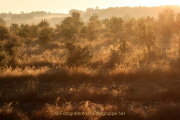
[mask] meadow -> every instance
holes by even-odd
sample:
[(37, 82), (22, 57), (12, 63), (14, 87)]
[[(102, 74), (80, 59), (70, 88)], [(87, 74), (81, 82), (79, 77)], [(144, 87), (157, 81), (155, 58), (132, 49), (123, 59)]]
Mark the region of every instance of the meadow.
[(0, 31), (0, 65), (1, 69), (0, 78), (0, 120), (51, 120), (68, 119), (106, 120), (115, 119), (130, 120), (175, 120), (179, 119), (180, 109), (180, 38), (180, 14), (175, 12), (171, 9), (166, 9), (157, 15), (158, 20), (150, 16), (138, 18), (130, 18), (125, 20), (120, 17), (114, 16), (100, 20), (97, 14), (92, 14), (87, 23), (83, 22), (78, 12), (72, 12), (71, 16), (67, 17), (53, 28), (47, 20), (43, 20), (37, 24), (30, 25), (26, 24), (17, 24), (15, 23), (8, 27), (6, 25), (2, 18), (1, 20)]

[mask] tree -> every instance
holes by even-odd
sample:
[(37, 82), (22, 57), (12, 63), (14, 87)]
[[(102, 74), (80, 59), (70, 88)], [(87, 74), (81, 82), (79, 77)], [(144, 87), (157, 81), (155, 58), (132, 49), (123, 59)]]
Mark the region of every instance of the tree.
[(81, 66), (83, 66), (89, 64), (93, 56), (93, 54), (91, 50), (90, 46), (88, 46), (82, 47), (82, 46), (75, 43), (67, 43), (67, 48), (68, 52), (67, 55), (66, 62), (68, 66), (73, 67), (78, 66), (76, 67)]
[(92, 57), (92, 53), (89, 46), (80, 46), (82, 45), (78, 44), (79, 36), (83, 30), (84, 28), (84, 23), (80, 18), (80, 13), (74, 12), (73, 12), (71, 17), (68, 17), (63, 20), (61, 24), (58, 24), (56, 29), (58, 30), (65, 43), (65, 47), (67, 51), (67, 55), (66, 62), (69, 67), (72, 67), (86, 65), (90, 62)]
[(50, 26), (50, 23), (45, 19), (41, 20), (41, 21), (38, 25), (39, 28), (48, 27)]
[(5, 20), (0, 17), (0, 25), (6, 25), (6, 24)]
[(121, 38), (114, 44), (112, 50), (111, 48), (111, 53), (109, 57), (110, 58), (107, 64), (107, 67), (110, 68), (114, 68), (115, 63), (116, 64), (118, 64), (122, 63), (125, 58), (125, 54), (128, 49), (127, 48), (126, 38), (122, 38), (124, 37)]
[(34, 24), (30, 26), (31, 30), (31, 36), (36, 38), (37, 36), (38, 38), (38, 27), (39, 29), (38, 25), (34, 25)]
[(94, 13), (95, 10), (92, 8), (87, 8), (86, 11), (87, 14), (91, 14)]
[(85, 25), (81, 30), (80, 35), (81, 38), (86, 38), (87, 28)]
[(42, 43), (43, 45), (48, 43), (52, 41), (52, 35), (53, 29), (49, 27), (45, 27), (40, 30), (39, 39), (41, 41), (41, 45)]
[(122, 35), (123, 23), (124, 22), (122, 18), (120, 16), (119, 18), (114, 16), (110, 18), (110, 31), (115, 37), (120, 36)]
[(126, 14), (125, 16), (124, 14), (123, 20), (126, 20), (124, 21), (132, 19), (132, 16), (128, 14)]
[(156, 34), (155, 36), (154, 28), (153, 24), (149, 24), (145, 23), (145, 19), (143, 18), (141, 18), (137, 20), (137, 26), (136, 31), (137, 29), (136, 33), (138, 37), (138, 39), (142, 45), (145, 45), (147, 49), (148, 53), (149, 60), (153, 59), (152, 58), (153, 47), (155, 46)]
[(0, 41), (4, 41), (2, 40), (7, 39), (11, 36), (10, 35), (7, 27), (3, 25), (0, 25)]
[(105, 26), (105, 28), (109, 29), (110, 24), (110, 20), (108, 18), (104, 18), (106, 19), (103, 19), (101, 23)]
[(83, 28), (84, 24), (80, 18), (80, 13), (74, 12), (73, 12), (71, 17), (68, 17), (64, 19), (61, 23), (61, 24), (56, 25), (56, 28), (59, 33), (64, 40), (66, 42), (71, 41), (75, 41), (78, 36), (79, 35), (82, 28)]
[(133, 37), (135, 23), (135, 18), (131, 18), (133, 19), (130, 19), (124, 22), (126, 23), (122, 24), (124, 25), (124, 32), (126, 33), (124, 33), (129, 39), (132, 35)]
[(7, 65), (10, 61), (10, 64), (13, 64), (18, 56), (20, 56), (21, 47), (23, 46), (23, 40), (19, 37), (15, 35), (12, 34), (9, 39), (7, 39), (3, 41), (2, 52), (0, 54), (1, 60), (0, 60), (2, 64)]
[(1, 13), (1, 17), (4, 19), (6, 15), (6, 13)]
[(19, 29), (19, 24), (13, 23), (12, 23), (10, 27), (10, 31), (16, 34), (18, 33)]
[(106, 18), (102, 20), (101, 23), (101, 33), (103, 33), (103, 36), (106, 38), (110, 37), (110, 33), (109, 29), (110, 25), (110, 20), (107, 18)]
[(69, 15), (72, 15), (73, 11), (74, 12), (78, 13), (83, 14), (83, 11), (82, 10), (72, 9), (69, 11)]
[(97, 14), (93, 14), (89, 19), (89, 21), (87, 25), (87, 36), (89, 40), (93, 40), (97, 39), (98, 33), (99, 35), (99, 30), (101, 27), (100, 21), (98, 15)]
[(9, 63), (10, 59), (10, 57), (9, 57), (7, 52), (5, 51), (0, 51), (0, 67), (4, 67), (5, 66)]
[(79, 20), (80, 18), (80, 13), (76, 12), (72, 12), (72, 18), (76, 19), (74, 20)]
[(162, 36), (162, 40), (164, 41), (164, 44), (165, 42), (168, 46), (173, 33), (173, 27), (175, 19), (175, 14), (173, 10), (169, 8), (167, 8), (162, 11), (164, 12), (159, 13), (158, 18), (159, 25), (160, 27), (160, 31), (162, 32), (160, 32)]
[(11, 35), (9, 39), (5, 41), (4, 46), (4, 48), (3, 48), (10, 56), (14, 56), (18, 55), (19, 51), (20, 51), (20, 47), (23, 46), (23, 40), (19, 37), (15, 35), (12, 35), (12, 37)]
[(178, 51), (180, 56), (180, 13), (177, 13), (176, 18), (174, 25), (175, 30), (174, 28), (175, 32), (176, 36), (177, 34), (178, 40), (178, 48), (179, 50)]
[(18, 34), (20, 37), (28, 38), (29, 37), (31, 33), (31, 29), (29, 25), (27, 24), (21, 24), (19, 29)]

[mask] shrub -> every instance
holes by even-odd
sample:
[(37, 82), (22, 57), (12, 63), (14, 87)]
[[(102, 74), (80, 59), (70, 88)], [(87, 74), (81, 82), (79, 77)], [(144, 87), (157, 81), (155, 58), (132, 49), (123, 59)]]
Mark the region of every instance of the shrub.
[(30, 36), (31, 32), (30, 26), (28, 24), (24, 25), (26, 24), (21, 24), (19, 30), (18, 35), (22, 37), (27, 38)]
[(0, 41), (4, 41), (2, 40), (7, 39), (10, 37), (9, 32), (7, 28), (7, 27), (2, 25), (1, 27), (0, 25)]
[(97, 39), (99, 31), (99, 30), (101, 26), (99, 18), (97, 14), (93, 14), (89, 19), (89, 21), (87, 25), (87, 36), (89, 40), (93, 40)]
[(49, 27), (50, 24), (49, 23), (46, 19), (45, 19), (41, 20), (41, 21), (38, 25), (39, 28), (48, 27)]
[(83, 47), (74, 43), (66, 43), (66, 47), (68, 52), (68, 55), (66, 61), (67, 65), (72, 67), (75, 66), (79, 66), (88, 65), (86, 64), (90, 63), (91, 60), (93, 55), (90, 49), (90, 46), (87, 46)]
[(7, 53), (6, 51), (1, 51), (0, 54), (0, 67), (4, 67), (5, 66), (9, 63), (10, 59), (10, 58)]
[(12, 23), (10, 27), (10, 31), (16, 34), (18, 33), (19, 29), (19, 24), (13, 23)]
[(153, 23), (146, 23), (144, 18), (139, 18), (141, 19), (138, 19), (137, 23), (137, 27), (136, 31), (137, 33), (137, 37), (141, 45), (146, 47), (148, 54), (148, 58), (149, 60), (153, 59), (153, 54), (154, 56), (153, 49), (155, 49), (156, 45), (156, 35), (154, 31), (155, 31), (155, 27)]
[[(2, 60), (1, 62), (5, 65), (10, 62), (10, 64), (13, 64), (18, 56), (20, 56), (21, 46), (23, 46), (24, 43), (23, 43), (22, 39), (21, 39), (17, 36), (14, 35), (9, 38), (11, 39), (5, 40), (3, 41), (2, 50), (3, 51), (5, 52), (2, 52)], [(6, 55), (7, 54), (9, 55)]]
[(46, 44), (52, 41), (52, 28), (48, 27), (43, 27), (45, 28), (42, 28), (40, 32), (39, 37), (41, 44)]
[(30, 25), (31, 31), (31, 37), (32, 37), (36, 38), (38, 35), (38, 25), (34, 25), (34, 23), (31, 27)]
[(110, 58), (107, 64), (107, 67), (112, 68), (113, 68), (115, 64), (120, 64), (120, 62), (122, 62), (125, 57), (125, 52), (127, 51), (127, 47), (126, 40), (125, 38), (121, 38), (121, 40), (120, 40), (115, 44), (114, 45), (112, 49), (111, 48), (111, 53), (109, 57)]
[(56, 25), (57, 27), (56, 26), (57, 31), (61, 34), (61, 36), (64, 40), (65, 41), (72, 41), (76, 40), (77, 36), (79, 35), (82, 28), (83, 28), (84, 22), (82, 22), (82, 20), (80, 18), (80, 14), (77, 12), (73, 12), (72, 15), (72, 17), (68, 17), (63, 20), (61, 24)]
[(86, 36), (87, 31), (87, 27), (85, 26), (81, 29), (80, 36), (83, 38), (87, 37)]
[(5, 25), (6, 24), (5, 20), (0, 17), (0, 25)]
[(75, 29), (75, 27), (71, 25), (72, 26), (63, 24), (61, 27), (61, 32), (60, 32), (63, 39), (67, 41), (75, 40), (76, 36), (77, 32), (78, 33), (77, 29)]
[(20, 47), (23, 46), (23, 40), (18, 37), (19, 36), (13, 35), (9, 38), (11, 39), (6, 40), (4, 43), (4, 48), (3, 49), (7, 52), (8, 52), (10, 56), (17, 55), (18, 55), (19, 50), (20, 52)]
[(110, 23), (109, 28), (110, 26), (110, 31), (114, 36), (121, 35), (123, 26), (123, 22), (124, 22), (122, 18), (120, 16), (119, 18), (114, 16), (114, 18), (113, 16), (110, 20)]
[(175, 13), (171, 8), (167, 8), (165, 9), (161, 12), (159, 13), (158, 18), (158, 22), (160, 29), (160, 33), (162, 36), (163, 43), (165, 43), (167, 45), (171, 44), (170, 43), (170, 39), (172, 38), (173, 32), (173, 28), (174, 30), (173, 26), (175, 21)]

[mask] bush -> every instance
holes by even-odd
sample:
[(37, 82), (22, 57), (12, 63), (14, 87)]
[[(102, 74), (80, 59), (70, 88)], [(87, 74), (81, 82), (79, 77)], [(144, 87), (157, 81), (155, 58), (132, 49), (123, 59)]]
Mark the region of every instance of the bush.
[(99, 18), (97, 14), (93, 14), (89, 19), (89, 21), (87, 25), (87, 35), (88, 39), (92, 41), (96, 39), (97, 39), (99, 32), (99, 28), (100, 30), (101, 26)]
[(38, 25), (39, 28), (48, 27), (49, 27), (50, 24), (49, 23), (46, 19), (45, 19), (41, 20), (41, 21)]
[(136, 34), (139, 41), (141, 45), (146, 47), (148, 54), (148, 56), (147, 56), (149, 60), (153, 59), (154, 54), (153, 50), (156, 46), (156, 40), (155, 27), (153, 23), (146, 23), (146, 19), (144, 18), (140, 18), (139, 20), (138, 18), (136, 32), (138, 34)]
[(6, 25), (6, 24), (5, 20), (0, 17), (0, 25)]
[(39, 37), (41, 44), (46, 44), (52, 41), (52, 30), (53, 32), (52, 28), (48, 27), (43, 27), (45, 28), (42, 28), (40, 32)]
[(1, 51), (0, 54), (0, 67), (4, 67), (5, 66), (9, 63), (10, 59), (10, 58), (7, 53), (6, 51)]
[(110, 20), (109, 28), (110, 26), (110, 31), (114, 36), (121, 35), (123, 30), (122, 31), (124, 21), (123, 20), (120, 16), (119, 18), (114, 16), (114, 18), (113, 16)]
[(80, 37), (85, 38), (87, 33), (87, 27), (85, 26), (81, 29), (80, 36)]
[(20, 47), (23, 46), (23, 40), (18, 37), (19, 36), (13, 35), (9, 38), (11, 39), (9, 39), (4, 42), (4, 46), (3, 49), (7, 52), (8, 52), (10, 56), (17, 55), (18, 55), (19, 50), (20, 52)]
[(28, 24), (24, 25), (26, 24), (21, 24), (19, 30), (18, 35), (22, 37), (27, 38), (29, 37), (31, 33), (31, 29), (29, 25)]
[(73, 12), (72, 15), (72, 17), (68, 17), (63, 20), (61, 24), (55, 25), (58, 27), (56, 28), (58, 32), (59, 32), (61, 36), (64, 40), (65, 41), (72, 41), (76, 40), (77, 36), (80, 34), (81, 30), (84, 26), (84, 22), (82, 22), (82, 20), (80, 18), (80, 14), (76, 12)]
[(93, 55), (90, 49), (90, 46), (87, 46), (83, 47), (79, 45), (72, 43), (66, 43), (66, 47), (68, 51), (68, 55), (66, 61), (67, 65), (72, 67), (75, 66), (79, 66), (88, 65), (86, 64), (90, 63), (91, 59), (92, 59)]
[(13, 23), (12, 23), (10, 27), (10, 31), (16, 34), (18, 33), (19, 29), (19, 24)]
[(2, 40), (7, 39), (10, 37), (9, 32), (6, 26), (0, 26), (0, 41), (4, 41)]
[[(149, 63), (154, 62), (158, 60), (162, 60), (167, 58), (167, 53), (166, 55), (165, 51), (162, 51), (164, 50), (158, 47), (154, 46), (153, 48), (154, 49), (149, 52), (151, 53), (147, 52), (149, 51), (143, 50), (143, 55), (142, 59), (139, 60), (139, 63), (144, 63), (145, 62)], [(151, 56), (149, 59), (149, 54)]]
[(21, 40), (18, 36), (11, 36), (10, 39), (6, 40), (3, 41), (2, 48), (1, 58), (2, 66), (4, 66), (8, 64), (10, 61), (10, 64), (13, 64), (18, 56), (20, 56), (21, 46), (23, 46), (24, 42), (23, 44), (22, 38)]
[(38, 35), (38, 25), (34, 25), (34, 23), (31, 27), (30, 25), (31, 31), (31, 37), (32, 37), (36, 38)]
[(125, 52), (127, 51), (127, 47), (126, 40), (125, 38), (121, 38), (121, 40), (120, 40), (115, 44), (114, 45), (112, 49), (111, 48), (111, 53), (109, 57), (110, 58), (107, 64), (107, 67), (112, 68), (113, 68), (115, 64), (120, 64), (123, 60), (125, 57)]

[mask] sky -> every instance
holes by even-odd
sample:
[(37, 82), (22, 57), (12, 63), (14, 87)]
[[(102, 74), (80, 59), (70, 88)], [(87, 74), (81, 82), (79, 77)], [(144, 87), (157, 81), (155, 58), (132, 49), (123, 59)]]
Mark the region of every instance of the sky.
[(32, 11), (43, 11), (55, 13), (69, 13), (69, 10), (72, 9), (84, 10), (85, 12), (86, 8), (92, 7), (90, 8), (96, 8), (97, 5), (99, 9), (111, 7), (115, 7), (130, 6), (134, 7), (135, 6), (145, 6), (152, 7), (150, 6), (169, 5), (180, 5), (180, 1), (176, 0), (0, 0), (0, 13), (7, 13), (11, 12), (16, 13), (20, 13), (21, 11), (25, 11), (23, 12), (28, 13)]

